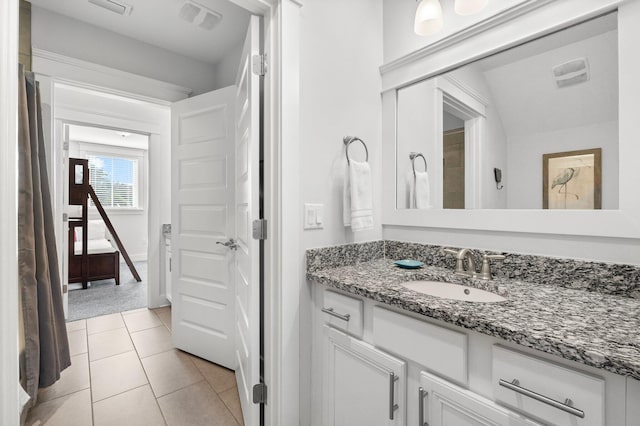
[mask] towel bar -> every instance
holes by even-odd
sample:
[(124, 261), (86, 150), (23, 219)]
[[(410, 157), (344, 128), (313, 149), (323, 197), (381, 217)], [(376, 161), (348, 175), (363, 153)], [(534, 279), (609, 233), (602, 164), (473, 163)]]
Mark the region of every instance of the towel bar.
[(343, 139), (344, 144), (346, 145), (345, 152), (347, 163), (350, 164), (350, 160), (349, 155), (348, 153), (350, 144), (356, 141), (357, 141), (361, 142), (364, 147), (366, 155), (366, 157), (365, 161), (368, 162), (368, 159), (369, 155), (367, 146), (363, 140), (357, 137), (353, 136), (345, 136)]
[(426, 159), (422, 153), (411, 152), (409, 155), (410, 160), (411, 158), (412, 168), (414, 177), (414, 179), (416, 175), (415, 164), (415, 160), (418, 156), (419, 157), (423, 158), (425, 169), (424, 171), (427, 172), (427, 163)]

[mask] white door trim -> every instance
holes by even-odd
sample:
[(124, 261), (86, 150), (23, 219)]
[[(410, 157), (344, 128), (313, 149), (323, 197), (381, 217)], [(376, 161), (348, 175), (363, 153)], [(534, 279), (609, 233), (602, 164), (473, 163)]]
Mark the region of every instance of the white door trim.
[[(59, 121), (68, 124), (74, 124), (127, 130), (149, 135), (149, 141), (147, 161), (147, 175), (146, 180), (148, 235), (147, 262), (148, 292), (147, 305), (153, 308), (168, 304), (161, 287), (161, 268), (162, 262), (160, 248), (163, 242), (160, 232), (162, 221), (161, 207), (162, 195), (166, 189), (157, 183), (162, 181), (164, 172), (160, 144), (170, 142), (170, 125), (163, 122), (162, 117), (156, 116), (154, 121), (149, 121), (148, 117), (134, 115), (126, 115), (117, 111), (99, 110), (91, 110), (75, 106), (63, 105), (56, 101), (55, 86), (60, 83), (56, 78), (42, 77), (37, 73), (38, 78), (50, 81), (53, 93), (51, 106), (52, 114), (52, 124)], [(54, 151), (54, 157), (62, 158), (63, 145), (53, 140), (50, 152)], [(57, 202), (55, 214), (56, 218), (62, 218), (62, 204)], [(59, 169), (55, 163), (50, 175), (58, 175)], [(62, 185), (66, 185), (66, 179), (62, 179)], [(154, 109), (165, 108), (154, 105)], [(64, 231), (61, 225), (58, 230)], [(62, 250), (60, 255), (67, 252)], [(68, 86), (68, 82), (62, 83)]]
[(1, 358), (0, 377), (0, 424), (12, 425), (19, 424), (18, 359), (18, 264), (17, 241), (17, 145), (18, 51), (18, 12), (19, 2), (15, 1), (0, 2), (0, 55), (3, 59), (0, 63), (0, 101), (0, 139), (6, 143), (0, 143), (0, 206), (0, 231), (2, 235), (0, 242), (0, 279), (5, 285), (0, 286), (0, 330), (0, 354)]
[(108, 67), (37, 48), (32, 48), (33, 62), (32, 68), (40, 74), (53, 77), (60, 82), (69, 82), (74, 85), (80, 85), (85, 88), (94, 89), (104, 92), (127, 97), (143, 101), (168, 105), (172, 102), (187, 98), (193, 91), (192, 89)]

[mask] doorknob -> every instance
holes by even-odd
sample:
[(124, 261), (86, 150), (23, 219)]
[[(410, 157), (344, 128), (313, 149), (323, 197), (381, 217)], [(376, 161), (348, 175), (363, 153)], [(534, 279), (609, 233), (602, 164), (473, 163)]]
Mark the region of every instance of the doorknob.
[(225, 246), (232, 250), (237, 250), (238, 246), (237, 242), (232, 238), (231, 237), (228, 241), (224, 242), (216, 242), (216, 244), (224, 245)]

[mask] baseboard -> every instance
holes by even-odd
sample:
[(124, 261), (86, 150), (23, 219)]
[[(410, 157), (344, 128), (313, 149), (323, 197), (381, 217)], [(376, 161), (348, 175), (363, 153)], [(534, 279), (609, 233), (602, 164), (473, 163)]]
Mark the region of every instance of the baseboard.
[[(130, 254), (130, 259), (134, 262), (146, 262), (147, 260), (147, 253), (142, 253), (140, 254)], [(121, 254), (120, 258), (120, 262), (121, 264), (125, 264), (126, 263), (123, 256)]]

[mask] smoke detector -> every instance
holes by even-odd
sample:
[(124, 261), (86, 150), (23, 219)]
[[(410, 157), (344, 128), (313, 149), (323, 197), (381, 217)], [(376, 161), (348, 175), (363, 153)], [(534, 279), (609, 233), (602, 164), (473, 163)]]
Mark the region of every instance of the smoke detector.
[(88, 0), (88, 2), (95, 5), (120, 15), (130, 15), (132, 10), (132, 6), (119, 1), (109, 0)]
[(554, 80), (558, 88), (567, 87), (588, 81), (590, 78), (589, 66), (586, 58), (578, 58), (553, 67), (552, 69)]
[(179, 17), (185, 21), (193, 24), (205, 30), (211, 31), (222, 19), (222, 15), (221, 14), (191, 0), (184, 2), (179, 12)]

